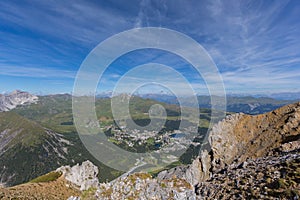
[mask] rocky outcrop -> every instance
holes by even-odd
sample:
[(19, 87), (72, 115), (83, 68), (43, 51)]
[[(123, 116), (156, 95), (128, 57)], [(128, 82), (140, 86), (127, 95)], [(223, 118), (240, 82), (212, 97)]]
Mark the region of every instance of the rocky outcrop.
[(7, 95), (1, 95), (0, 93), (0, 112), (7, 111), (8, 111), (15, 108), (20, 105), (30, 104), (35, 103), (38, 101), (38, 97), (29, 93), (17, 90)]
[(232, 115), (215, 126), (210, 133), (209, 140), (211, 146), (213, 158), (212, 163), (213, 168), (212, 171), (217, 171), (222, 169), (233, 162), (243, 162), (248, 158), (257, 158), (276, 154), (280, 147), (286, 148), (286, 143), (294, 142), (291, 145), (294, 150), (298, 149), (295, 141), (299, 141), (300, 135), (300, 103), (294, 103), (296, 104), (287, 105), (272, 112), (255, 116), (240, 114)]
[(157, 179), (161, 181), (170, 179), (174, 177), (186, 180), (190, 185), (195, 186), (200, 182), (209, 178), (210, 174), (209, 170), (211, 166), (210, 160), (211, 162), (211, 160), (210, 156), (207, 151), (203, 151), (200, 157), (194, 160), (191, 165), (185, 166), (179, 166), (171, 169), (167, 171), (163, 171), (158, 174)]
[(167, 200), (168, 199), (180, 200), (184, 199), (191, 200), (195, 200), (196, 198), (193, 188), (187, 181), (179, 178), (174, 177), (169, 179), (160, 180), (153, 178), (148, 174), (144, 173), (136, 173), (128, 176), (119, 178), (112, 182), (111, 183), (101, 184), (99, 188), (96, 193), (95, 197), (102, 200), (121, 199), (136, 199), (140, 200), (157, 199)]
[[(158, 180), (166, 180), (171, 177), (177, 177), (185, 180), (193, 186), (199, 197), (222, 198), (221, 191), (227, 187), (230, 191), (235, 181), (239, 182), (238, 173), (242, 177), (250, 173), (249, 170), (241, 170), (233, 177), (226, 172), (231, 169), (231, 174), (235, 173), (234, 169), (238, 165), (245, 166), (248, 162), (252, 163), (252, 171), (253, 177), (243, 177), (244, 181), (253, 179), (255, 173), (260, 172), (263, 176), (256, 186), (266, 180), (266, 169), (276, 166), (279, 169), (289, 157), (294, 158), (289, 162), (293, 165), (299, 161), (296, 152), (300, 152), (300, 103), (295, 103), (278, 109), (272, 112), (255, 116), (252, 116), (241, 113), (228, 116), (213, 127), (208, 138), (210, 146), (210, 151), (202, 150), (199, 157), (189, 166), (181, 166), (162, 172), (158, 175)], [(263, 193), (257, 193), (255, 197), (263, 198), (271, 190), (261, 190)], [(291, 191), (295, 188), (299, 187), (299, 179), (295, 178), (298, 182), (290, 187)], [(214, 185), (216, 176), (222, 177), (217, 185)], [(231, 192), (228, 192), (227, 197), (235, 194)], [(249, 192), (244, 194), (248, 197), (252, 195)], [(279, 180), (272, 178), (273, 183)], [(221, 194), (216, 196), (211, 194)], [(252, 187), (246, 187), (250, 190)]]
[(291, 154), (276, 156), (270, 156), (253, 159), (248, 159), (240, 164), (231, 164), (221, 172), (213, 174), (210, 180), (199, 183), (198, 187), (196, 191), (197, 195), (200, 199), (299, 199), (299, 192), (300, 184), (299, 180), (300, 176), (299, 174), (300, 164), (300, 153), (293, 153)]
[(92, 187), (97, 187), (99, 183), (98, 177), (97, 176), (99, 172), (98, 167), (93, 164), (93, 163), (89, 161), (84, 161), (81, 166), (78, 164), (72, 167), (68, 166), (63, 166), (57, 169), (56, 171), (62, 173), (66, 180), (75, 185), (78, 186), (81, 191), (86, 190), (87, 190)]
[(293, 141), (286, 143), (282, 144), (280, 148), (281, 151), (285, 152), (289, 152), (294, 151), (300, 149), (300, 142), (299, 140), (297, 141)]

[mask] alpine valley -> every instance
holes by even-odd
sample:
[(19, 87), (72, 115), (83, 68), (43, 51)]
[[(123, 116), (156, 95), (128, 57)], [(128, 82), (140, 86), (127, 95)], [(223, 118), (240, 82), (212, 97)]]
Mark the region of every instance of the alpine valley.
[[(229, 97), (229, 104), (233, 109), (226, 113), (225, 119), (218, 119), (212, 128), (208, 129), (211, 116), (209, 101), (201, 101), (200, 106), (200, 114), (198, 132), (197, 136), (184, 154), (176, 159), (172, 164), (162, 169), (150, 171), (146, 173), (125, 173), (110, 168), (97, 160), (89, 153), (81, 142), (73, 122), (72, 111), (72, 96), (68, 94), (37, 96), (21, 91), (15, 91), (11, 93), (0, 96), (0, 164), (1, 189), (0, 194), (1, 199), (145, 199), (287, 199), (298, 199), (300, 186), (299, 156), (300, 146), (300, 104), (293, 101), (265, 98), (243, 97)], [(111, 108), (111, 97), (100, 97), (96, 99), (96, 110), (99, 121), (109, 141), (128, 151), (138, 152), (159, 151), (160, 147), (167, 143), (183, 144), (184, 140), (179, 137), (174, 137), (174, 133), (178, 133), (179, 123), (183, 120), (191, 123), (188, 117), (179, 120), (180, 108), (177, 102), (172, 100), (172, 104), (166, 103), (165, 97), (149, 95), (143, 97), (120, 94), (130, 99), (129, 107), (131, 116), (138, 125), (147, 125), (149, 121), (149, 110), (152, 105), (159, 104), (166, 109), (167, 119), (163, 130), (156, 134), (151, 132), (139, 134), (129, 129), (122, 130), (113, 120)], [(259, 107), (258, 115), (243, 114)], [(208, 142), (203, 144), (203, 140), (209, 132)], [(175, 151), (181, 146), (175, 145)], [(204, 100), (203, 96), (198, 98)]]

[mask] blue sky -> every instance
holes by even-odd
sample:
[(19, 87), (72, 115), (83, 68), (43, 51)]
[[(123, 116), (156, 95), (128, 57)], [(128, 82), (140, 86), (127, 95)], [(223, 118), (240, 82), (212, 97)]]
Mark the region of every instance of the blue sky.
[[(208, 52), (216, 64), (222, 76), (227, 93), (240, 93), (259, 94), (281, 92), (293, 92), (300, 91), (300, 1), (295, 0), (287, 1), (283, 0), (233, 1), (197, 1), (158, 0), (154, 1), (147, 0), (137, 1), (57, 1), (51, 0), (43, 1), (35, 0), (25, 1), (12, 0), (8, 1), (0, 1), (0, 93), (18, 89), (41, 94), (71, 92), (76, 74), (81, 64), (90, 51), (106, 38), (125, 30), (141, 27), (162, 27), (172, 29), (186, 34), (201, 44)], [(120, 76), (125, 73), (126, 65), (130, 66), (154, 60), (170, 66), (180, 66), (181, 71), (192, 84), (196, 85), (193, 80), (199, 78), (194, 76), (192, 67), (180, 59), (169, 53), (152, 50), (146, 50), (139, 52), (134, 52), (130, 55), (124, 56), (111, 65), (111, 71), (106, 74), (102, 90), (111, 90), (111, 87)], [(201, 93), (203, 86), (200, 82), (197, 92)]]

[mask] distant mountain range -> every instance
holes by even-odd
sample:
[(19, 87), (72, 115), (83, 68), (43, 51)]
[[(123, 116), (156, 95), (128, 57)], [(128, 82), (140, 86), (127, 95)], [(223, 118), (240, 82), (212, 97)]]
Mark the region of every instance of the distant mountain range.
[(281, 93), (276, 93), (269, 95), (269, 97), (282, 100), (299, 100), (300, 98), (300, 92), (285, 92)]
[(0, 112), (4, 111), (8, 111), (20, 105), (35, 103), (38, 101), (38, 97), (29, 93), (18, 90), (13, 91), (13, 92), (6, 95), (4, 95), (0, 94)]
[[(228, 95), (226, 99), (226, 112), (242, 112), (248, 114), (259, 114), (271, 111), (284, 105), (296, 102), (298, 100), (281, 100), (273, 98), (267, 97), (240, 96), (232, 96)], [(176, 97), (171, 95), (157, 94), (144, 94), (139, 97), (151, 99), (163, 102), (170, 104), (174, 104), (179, 105), (179, 103)], [(206, 108), (211, 109), (211, 96), (202, 95), (197, 96), (199, 108)], [(182, 97), (182, 106), (192, 106), (192, 97)], [(222, 97), (215, 96), (216, 101), (223, 101)], [(217, 107), (218, 109), (218, 104)]]
[[(277, 100), (296, 100), (294, 101), (300, 100), (300, 92), (280, 92), (276, 93), (272, 93), (268, 94), (269, 93), (263, 94), (237, 94), (231, 93), (227, 94), (227, 97), (238, 97), (236, 98), (242, 97), (246, 97), (265, 98), (271, 98)], [(157, 93), (153, 92), (155, 93), (134, 94), (137, 96), (139, 96), (143, 98), (157, 99), (161, 98), (164, 100), (169, 99), (173, 99), (174, 97), (173, 95), (165, 93)], [(110, 98), (114, 95), (120, 95), (118, 94), (114, 94), (113, 91), (107, 91), (99, 93), (96, 96), (99, 98)], [(197, 96), (206, 96), (208, 95), (197, 94)]]
[[(278, 93), (273, 95), (278, 98), (263, 97), (243, 96), (227, 96), (226, 103), (226, 112), (242, 112), (248, 114), (259, 114), (271, 111), (284, 105), (296, 102), (298, 100), (280, 100), (279, 98), (284, 96), (288, 99), (297, 99), (297, 94), (298, 94), (300, 99), (300, 93)], [(0, 112), (8, 111), (22, 105), (36, 104), (39, 99), (44, 99), (52, 96), (59, 97), (58, 101), (62, 103), (64, 98), (68, 98), (69, 104), (71, 100), (71, 95), (65, 94), (55, 95), (39, 96), (39, 97), (23, 91), (17, 90), (13, 92), (5, 95), (0, 95)], [(180, 105), (176, 96), (165, 94), (140, 94), (136, 97), (162, 102), (168, 104)], [(199, 108), (211, 109), (211, 97), (203, 95), (201, 96), (197, 96)], [(196, 106), (192, 104), (192, 98), (188, 97), (183, 97), (182, 106), (193, 107)], [(106, 92), (97, 95), (97, 99), (108, 99), (112, 97), (113, 92)], [(216, 101), (223, 101), (223, 99), (219, 97), (215, 96)], [(56, 107), (56, 102), (47, 102)], [(219, 109), (218, 104), (216, 109)]]

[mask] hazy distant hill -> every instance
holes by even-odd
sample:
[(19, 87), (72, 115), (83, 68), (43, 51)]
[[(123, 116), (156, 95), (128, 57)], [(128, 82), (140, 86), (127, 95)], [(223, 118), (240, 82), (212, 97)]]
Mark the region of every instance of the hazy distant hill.
[(300, 98), (300, 92), (282, 92), (280, 93), (275, 93), (270, 95), (268, 95), (272, 98), (284, 100), (299, 100)]
[[(285, 105), (296, 102), (296, 96), (290, 100), (283, 100), (267, 97), (262, 97), (244, 96), (240, 97), (236, 96), (227, 96), (227, 100), (226, 104), (227, 112), (242, 112), (248, 114), (260, 114), (271, 111)], [(176, 97), (171, 95), (157, 94), (144, 94), (139, 96), (143, 98), (147, 98), (165, 102), (170, 104), (174, 104), (178, 105), (179, 103)], [(201, 95), (203, 96), (198, 96), (198, 102), (200, 108), (206, 108), (211, 109), (211, 100), (210, 96)], [(182, 104), (185, 106), (193, 106), (191, 102), (191, 98), (184, 96)], [(215, 97), (217, 101), (223, 100), (219, 97)]]

